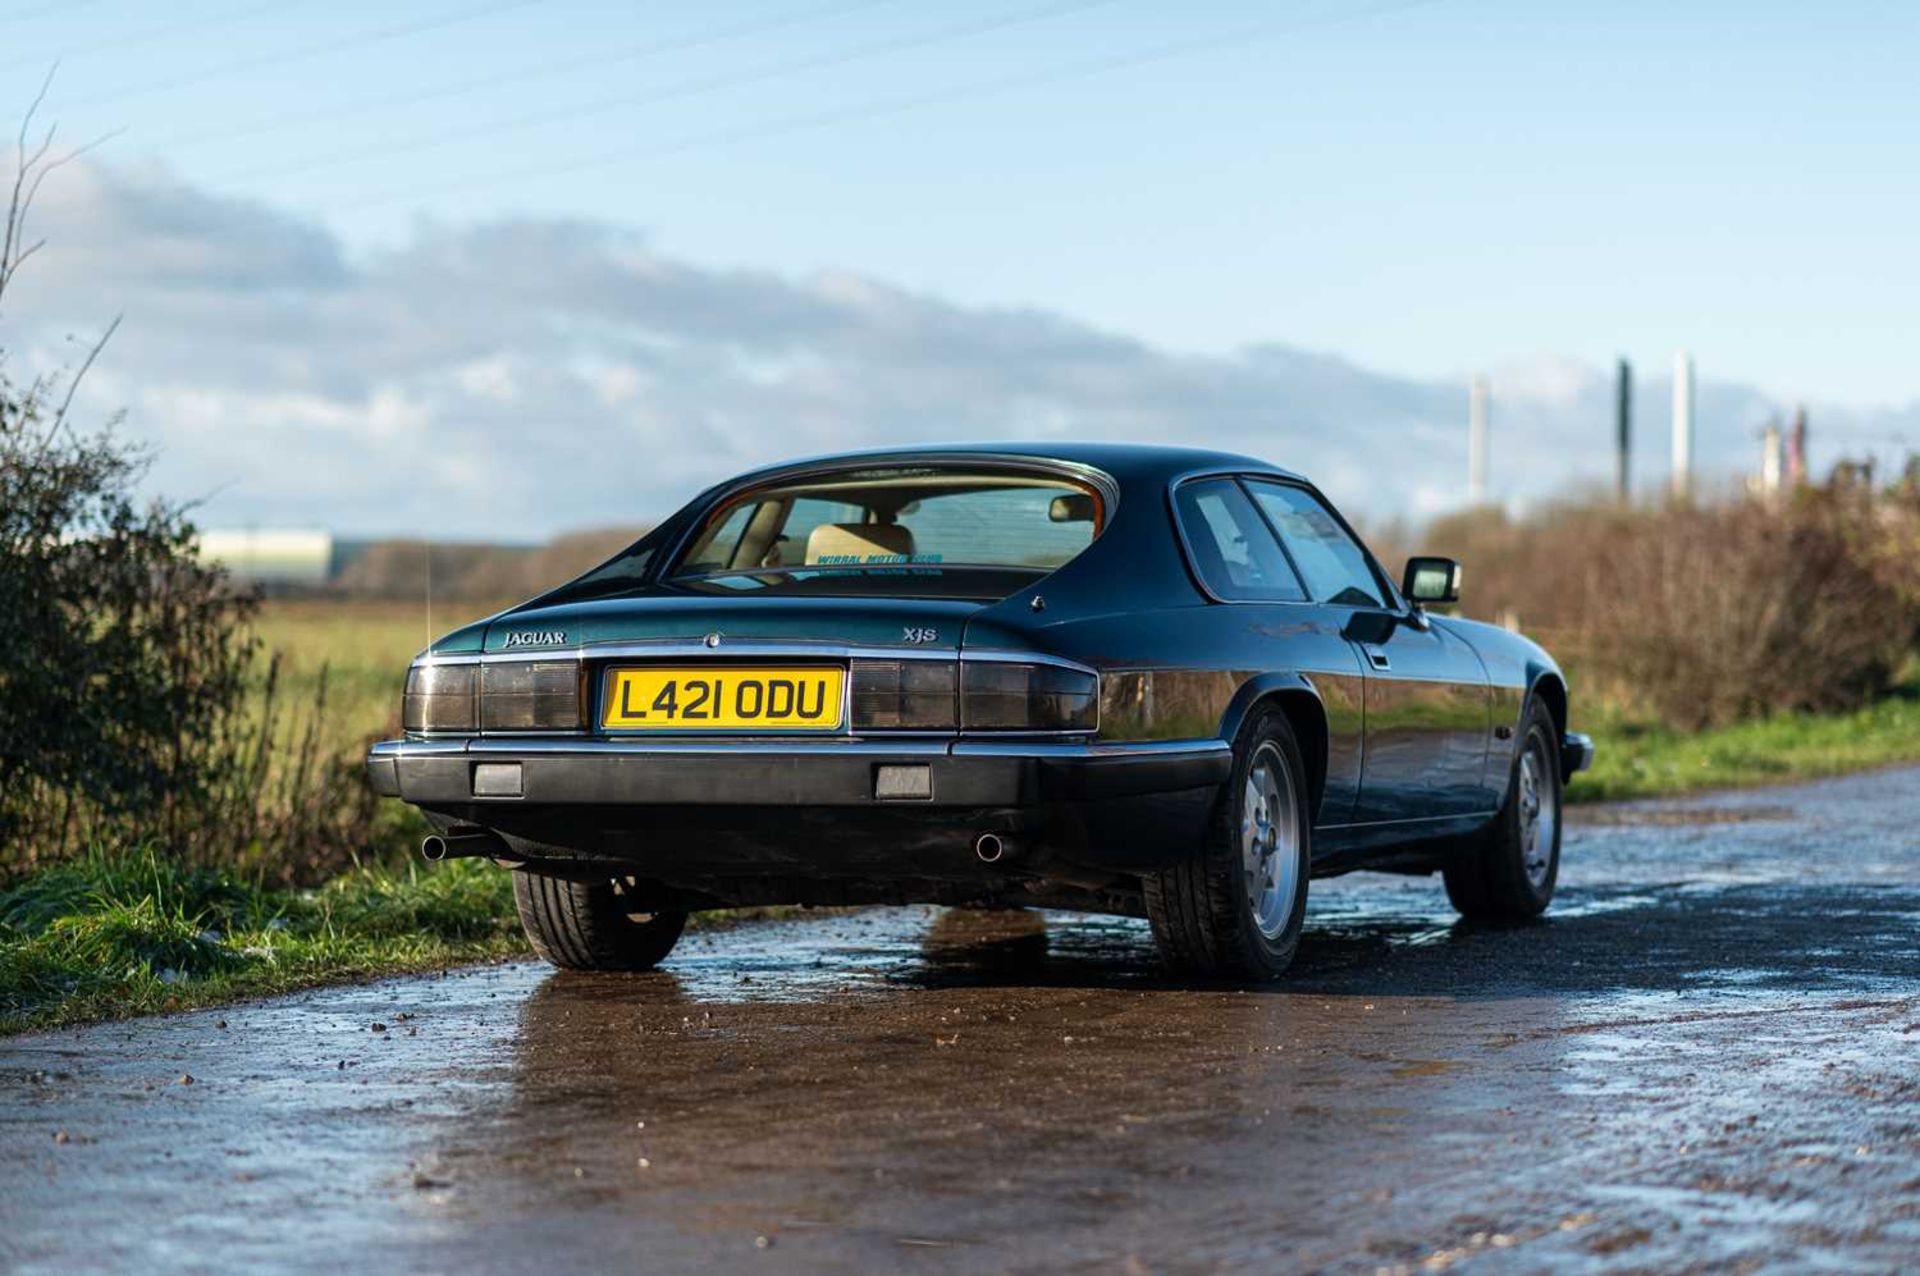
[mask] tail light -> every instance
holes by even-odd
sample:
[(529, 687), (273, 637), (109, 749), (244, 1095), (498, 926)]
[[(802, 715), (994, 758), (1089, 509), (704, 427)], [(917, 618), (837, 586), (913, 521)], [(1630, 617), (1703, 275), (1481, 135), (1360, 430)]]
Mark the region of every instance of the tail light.
[(403, 700), (403, 728), (409, 732), (471, 731), (478, 729), (478, 665), (468, 663), (458, 664), (419, 663), (409, 669)]
[[(1098, 726), (1099, 677), (1092, 671), (1051, 664), (1005, 660), (857, 659), (851, 662), (852, 730), (1093, 732)], [(577, 661), (514, 660), (450, 664), (423, 662), (409, 669), (403, 705), (403, 728), (412, 733), (495, 731), (578, 731), (583, 725), (582, 665)]]
[(1017, 730), (1047, 732), (1096, 731), (1098, 714), (1098, 675), (1089, 671), (1047, 664), (989, 661), (965, 661), (962, 678), (962, 727), (968, 731)]
[(485, 731), (574, 730), (581, 726), (581, 664), (577, 661), (530, 661), (494, 662), (481, 666), (481, 726)]
[(412, 733), (499, 731), (576, 731), (582, 726), (581, 664), (576, 661), (526, 661), (443, 664), (425, 660), (409, 669), (403, 702), (403, 728)]
[(856, 660), (852, 662), (852, 724), (854, 730), (952, 730), (958, 728), (958, 662), (947, 660)]

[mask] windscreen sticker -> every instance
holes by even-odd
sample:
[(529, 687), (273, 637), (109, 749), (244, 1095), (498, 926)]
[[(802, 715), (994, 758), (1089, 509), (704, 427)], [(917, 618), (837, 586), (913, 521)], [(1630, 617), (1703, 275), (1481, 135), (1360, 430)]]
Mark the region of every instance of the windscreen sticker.
[(857, 554), (821, 554), (816, 561), (819, 565), (874, 565), (893, 566), (917, 564), (935, 564), (943, 561), (943, 554), (892, 554), (876, 553), (863, 555)]

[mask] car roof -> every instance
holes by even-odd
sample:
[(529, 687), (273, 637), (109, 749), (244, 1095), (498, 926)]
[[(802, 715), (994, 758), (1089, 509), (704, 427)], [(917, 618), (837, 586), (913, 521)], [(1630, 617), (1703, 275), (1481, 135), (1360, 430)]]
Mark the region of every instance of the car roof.
[(1220, 470), (1263, 472), (1290, 478), (1302, 477), (1257, 457), (1208, 449), (1149, 444), (1055, 440), (1042, 442), (973, 442), (862, 450), (800, 458), (737, 476), (728, 486), (745, 481), (775, 478), (785, 472), (845, 463), (916, 463), (969, 456), (1004, 457), (1061, 462), (1088, 467), (1108, 474), (1123, 485), (1135, 482), (1162, 482), (1193, 471)]

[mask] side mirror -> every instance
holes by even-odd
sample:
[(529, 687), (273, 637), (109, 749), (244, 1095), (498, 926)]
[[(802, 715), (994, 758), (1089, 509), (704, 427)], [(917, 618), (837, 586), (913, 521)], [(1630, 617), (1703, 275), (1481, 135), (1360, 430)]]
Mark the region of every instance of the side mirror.
[(1418, 605), (1451, 603), (1458, 601), (1462, 570), (1459, 563), (1449, 558), (1422, 556), (1408, 559), (1403, 578), (1402, 593), (1410, 603)]

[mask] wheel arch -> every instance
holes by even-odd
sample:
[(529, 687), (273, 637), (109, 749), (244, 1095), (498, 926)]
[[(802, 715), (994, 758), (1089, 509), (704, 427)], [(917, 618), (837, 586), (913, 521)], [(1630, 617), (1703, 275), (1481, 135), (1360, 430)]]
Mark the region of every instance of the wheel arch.
[(1554, 669), (1539, 670), (1533, 676), (1529, 692), (1530, 698), (1536, 699), (1545, 705), (1554, 724), (1555, 739), (1551, 742), (1555, 757), (1559, 759), (1560, 781), (1565, 784), (1571, 777), (1562, 743), (1566, 737), (1569, 725), (1568, 691), (1563, 677)]
[(1316, 822), (1325, 792), (1330, 741), (1328, 718), (1320, 696), (1310, 680), (1299, 674), (1269, 674), (1249, 679), (1238, 691), (1222, 717), (1221, 737), (1230, 742), (1235, 739), (1249, 714), (1266, 705), (1277, 707), (1288, 719), (1306, 767), (1311, 815)]
[(1563, 733), (1568, 729), (1568, 691), (1563, 679), (1556, 671), (1545, 670), (1535, 673), (1530, 690), (1531, 694), (1547, 705), (1558, 732)]

